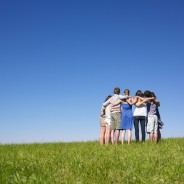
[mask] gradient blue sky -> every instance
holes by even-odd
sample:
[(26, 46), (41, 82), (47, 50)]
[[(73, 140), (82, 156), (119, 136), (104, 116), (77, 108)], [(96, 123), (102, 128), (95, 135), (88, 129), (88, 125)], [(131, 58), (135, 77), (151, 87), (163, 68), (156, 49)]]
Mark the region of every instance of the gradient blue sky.
[(32, 0), (28, 1), (0, 0), (0, 7), (0, 108), (0, 143), (21, 143), (67, 141), (86, 141), (97, 140), (99, 136), (99, 117), (101, 105), (107, 95), (112, 94), (114, 87), (119, 86), (122, 91), (127, 87), (133, 96), (138, 89), (144, 90), (148, 89), (155, 92), (161, 103), (160, 112), (165, 125), (162, 131), (163, 137), (184, 137), (183, 105), (184, 83), (184, 1), (180, 0), (129, 1), (97, 0), (66, 0), (60, 1)]

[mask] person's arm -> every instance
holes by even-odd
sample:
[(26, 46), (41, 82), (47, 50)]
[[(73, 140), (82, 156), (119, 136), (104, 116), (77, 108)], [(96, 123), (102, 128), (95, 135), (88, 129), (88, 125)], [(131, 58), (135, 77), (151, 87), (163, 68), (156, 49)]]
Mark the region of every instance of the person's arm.
[(100, 113), (100, 116), (103, 116), (105, 113), (105, 108), (102, 106)]
[(143, 101), (142, 101), (135, 103), (136, 108), (137, 107), (139, 107), (144, 103), (146, 102)]
[(137, 103), (137, 98), (135, 97), (136, 98), (132, 98), (132, 102), (130, 99), (128, 99), (126, 101), (129, 105), (133, 105)]
[(135, 104), (136, 107), (139, 107), (144, 103), (148, 101), (146, 98), (140, 101)]
[(144, 100), (149, 101), (150, 100), (154, 100), (156, 98), (154, 97), (147, 97), (145, 98), (138, 96), (135, 97), (143, 101)]
[(102, 118), (105, 114), (105, 109), (101, 108), (100, 115)]
[(138, 107), (142, 105), (144, 103), (146, 103), (150, 100), (154, 100), (156, 98), (152, 97), (148, 97), (150, 98), (142, 98), (144, 99), (134, 105), (137, 107)]
[(144, 98), (139, 96), (135, 96), (137, 99), (144, 100)]
[(116, 106), (122, 103), (122, 100), (118, 100), (116, 103), (112, 103), (112, 106)]
[(109, 98), (109, 99), (101, 105), (104, 107), (108, 106), (111, 102), (111, 98)]
[(151, 97), (147, 98), (144, 98), (145, 101), (154, 100), (155, 100), (155, 97)]
[(119, 95), (119, 99), (122, 100), (130, 98), (131, 97), (126, 95), (122, 96), (124, 95)]
[(105, 102), (103, 103), (101, 109), (101, 113), (100, 113), (102, 117), (104, 115), (105, 107), (106, 107), (111, 103), (110, 100), (112, 98), (110, 98)]

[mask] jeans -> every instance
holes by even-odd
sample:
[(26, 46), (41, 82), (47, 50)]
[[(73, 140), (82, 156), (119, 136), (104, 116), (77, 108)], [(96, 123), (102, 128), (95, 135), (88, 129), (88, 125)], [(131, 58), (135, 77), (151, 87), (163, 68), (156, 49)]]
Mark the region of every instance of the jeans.
[(136, 142), (140, 141), (139, 140), (139, 123), (140, 121), (142, 136), (142, 140), (144, 143), (145, 139), (145, 130), (146, 116), (134, 116), (134, 120), (135, 134)]

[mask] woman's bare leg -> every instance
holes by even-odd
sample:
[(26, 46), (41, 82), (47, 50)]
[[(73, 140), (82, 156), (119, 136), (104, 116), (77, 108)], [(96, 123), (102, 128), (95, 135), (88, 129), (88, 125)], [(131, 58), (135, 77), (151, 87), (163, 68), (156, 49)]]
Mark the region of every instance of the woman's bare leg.
[(118, 144), (120, 132), (120, 130), (116, 130), (115, 133), (115, 144)]
[(107, 144), (108, 145), (110, 141), (110, 137), (111, 129), (109, 124), (108, 126), (106, 126), (105, 139), (105, 144)]
[(105, 127), (101, 127), (100, 132), (100, 144), (103, 145), (105, 141), (105, 135), (106, 127), (104, 126)]
[(126, 130), (122, 130), (122, 144), (124, 144), (124, 142)]
[(158, 133), (156, 132), (154, 132), (154, 140), (156, 144), (158, 140)]
[(131, 130), (128, 130), (128, 144), (132, 143), (131, 142), (132, 132)]
[(111, 141), (113, 145), (115, 143), (114, 138), (114, 134), (115, 130), (111, 130)]
[(150, 132), (149, 137), (151, 144), (153, 140), (153, 132)]

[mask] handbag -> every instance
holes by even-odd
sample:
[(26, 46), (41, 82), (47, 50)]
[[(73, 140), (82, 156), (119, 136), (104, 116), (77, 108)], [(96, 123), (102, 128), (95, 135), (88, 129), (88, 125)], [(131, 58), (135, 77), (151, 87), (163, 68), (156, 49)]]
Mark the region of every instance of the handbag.
[(158, 125), (159, 129), (162, 129), (164, 125), (164, 124), (161, 120), (160, 118), (158, 121)]

